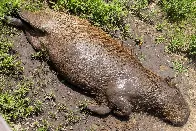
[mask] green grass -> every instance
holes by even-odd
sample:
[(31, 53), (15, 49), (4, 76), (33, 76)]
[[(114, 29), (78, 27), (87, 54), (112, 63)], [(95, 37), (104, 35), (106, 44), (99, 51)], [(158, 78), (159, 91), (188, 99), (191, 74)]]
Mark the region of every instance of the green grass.
[(30, 81), (24, 79), (24, 80), (16, 82), (17, 81), (11, 81), (13, 80), (8, 77), (3, 75), (0, 75), (0, 113), (1, 113), (8, 123), (12, 123), (17, 121), (17, 120), (25, 118), (33, 114), (37, 113), (41, 111), (41, 102), (39, 101), (34, 101), (28, 97), (28, 94), (31, 88), (32, 84)]
[(161, 6), (163, 10), (167, 15), (167, 16), (170, 21), (174, 21), (175, 22), (183, 20), (189, 17), (194, 17), (195, 14), (196, 16), (195, 10), (196, 12), (196, 7), (195, 0), (160, 0), (159, 3)]
[(195, 42), (194, 38), (196, 31), (196, 1), (194, 0), (160, 0), (159, 3), (164, 13), (166, 14), (168, 21), (166, 28), (169, 31), (167, 32), (169, 35), (169, 44), (167, 47), (167, 48), (169, 52), (184, 53), (192, 57), (194, 57), (196, 56), (195, 51), (196, 53)]
[(196, 24), (194, 23), (189, 23), (188, 21), (184, 21), (186, 22), (176, 25), (177, 24), (169, 25), (167, 23), (168, 35), (169, 35), (167, 41), (168, 39), (169, 44), (166, 48), (168, 52), (172, 52), (180, 54), (182, 53), (186, 54), (191, 57), (194, 58), (196, 55), (196, 49), (195, 38), (196, 26), (192, 24)]
[(174, 70), (177, 72), (175, 73), (182, 73), (187, 71), (187, 68), (184, 67), (182, 63), (176, 60), (176, 61), (171, 62), (173, 63)]
[(20, 60), (17, 60), (17, 57), (14, 55), (12, 55), (11, 56), (10, 51), (12, 47), (12, 43), (8, 40), (6, 39), (2, 39), (4, 40), (0, 40), (0, 74), (17, 74), (21, 72), (22, 72), (23, 68), (21, 65), (21, 64)]
[(17, 10), (21, 5), (21, 0), (1, 0), (0, 5), (0, 19), (3, 19), (4, 15), (8, 15), (11, 14)]

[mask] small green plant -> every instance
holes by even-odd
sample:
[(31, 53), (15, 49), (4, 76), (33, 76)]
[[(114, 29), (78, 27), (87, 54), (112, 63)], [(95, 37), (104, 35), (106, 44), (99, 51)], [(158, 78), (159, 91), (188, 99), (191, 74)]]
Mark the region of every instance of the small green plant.
[(194, 57), (195, 55), (196, 57), (196, 35), (192, 35), (190, 39), (190, 44), (189, 51), (190, 53), (189, 54)]
[(187, 70), (188, 69), (184, 67), (182, 63), (176, 60), (175, 61), (171, 63), (173, 63), (174, 70), (178, 73), (186, 72)]
[(78, 122), (79, 120), (80, 122), (81, 117), (77, 115), (77, 113), (75, 111), (71, 110), (64, 104), (59, 103), (57, 106), (58, 108), (58, 112), (61, 112), (65, 118), (66, 123), (64, 124), (68, 126), (68, 125), (72, 125)]
[(165, 26), (161, 23), (158, 23), (156, 26), (156, 30), (159, 31), (163, 31), (164, 27)]
[(145, 7), (146, 9), (149, 3), (148, 0), (134, 0), (133, 2), (132, 0), (131, 10), (135, 12), (137, 14), (139, 14), (143, 9), (144, 11)]
[(132, 12), (130, 13), (136, 16), (141, 20), (147, 23), (152, 25), (153, 23), (154, 25), (154, 19), (156, 18), (157, 14), (158, 13), (156, 9), (149, 9), (149, 4), (153, 1), (149, 0), (133, 0), (135, 1), (130, 1), (129, 10)]
[(191, 35), (192, 37), (194, 33), (195, 35), (196, 23), (196, 1), (194, 0), (160, 0), (159, 3), (160, 6), (166, 15), (168, 19), (165, 19), (169, 21), (163, 26), (163, 27), (158, 25), (157, 26), (156, 28), (161, 31), (164, 26), (166, 33), (164, 31), (165, 41), (167, 43), (169, 43), (170, 44), (166, 46), (166, 50), (169, 52), (180, 53), (185, 53), (191, 56), (194, 56), (194, 49), (195, 51), (194, 42), (194, 38), (190, 38)]
[(62, 131), (67, 129), (64, 128), (64, 124), (60, 124), (56, 127), (56, 131)]
[(56, 97), (54, 93), (53, 92), (49, 92), (51, 93), (48, 93), (44, 95), (44, 99), (47, 100), (55, 101)]
[(36, 123), (37, 129), (36, 131), (49, 131), (49, 124), (47, 120), (46, 119), (42, 119), (42, 120), (39, 124), (39, 122)]
[(146, 55), (142, 53), (141, 54), (140, 53), (138, 57), (140, 61), (145, 61), (146, 57)]
[(184, 39), (183, 37), (179, 37), (175, 36), (176, 37), (173, 37), (170, 43), (166, 48), (167, 51), (172, 52), (181, 52), (185, 46)]
[(68, 111), (68, 107), (64, 104), (60, 103), (57, 105), (57, 110), (60, 112), (64, 111), (62, 112), (67, 112)]
[(164, 42), (165, 40), (166, 39), (162, 36), (158, 36), (155, 40), (156, 44), (160, 44)]
[(44, 55), (43, 52), (39, 51), (34, 53), (31, 55), (32, 60), (33, 59), (43, 59)]
[(78, 107), (79, 109), (82, 114), (87, 115), (92, 114), (90, 113), (93, 113), (88, 110), (87, 109), (88, 104), (92, 103), (90, 101), (85, 99), (86, 100), (80, 101), (79, 100)]
[(77, 115), (74, 111), (70, 110), (67, 112), (66, 112), (64, 116), (65, 116), (66, 125), (73, 125), (81, 120), (81, 117)]
[(58, 113), (56, 112), (49, 112), (48, 114), (50, 118), (55, 119), (56, 121), (57, 117), (56, 114)]

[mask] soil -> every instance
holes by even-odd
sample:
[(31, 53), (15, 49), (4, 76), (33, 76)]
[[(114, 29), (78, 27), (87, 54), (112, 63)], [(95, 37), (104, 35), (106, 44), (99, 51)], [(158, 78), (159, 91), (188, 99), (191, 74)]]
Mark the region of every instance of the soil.
[[(193, 65), (190, 64), (188, 59), (181, 56), (165, 53), (165, 44), (155, 44), (155, 38), (160, 35), (161, 32), (156, 31), (155, 26), (146, 23), (131, 15), (128, 20), (131, 26), (130, 30), (133, 36), (133, 39), (128, 39), (123, 43), (130, 48), (133, 48), (136, 54), (144, 66), (163, 77), (171, 77), (173, 82), (175, 82), (177, 86), (181, 91), (186, 100), (189, 104), (191, 112), (188, 122), (182, 127), (175, 127), (164, 122), (158, 118), (142, 112), (138, 113), (133, 112), (128, 120), (124, 120), (120, 118), (116, 117), (112, 114), (102, 117), (92, 114), (87, 111), (85, 112), (81, 112), (79, 107), (80, 103), (88, 101), (94, 102), (92, 98), (85, 92), (77, 89), (68, 84), (61, 78), (58, 75), (47, 62), (33, 59), (31, 58), (31, 54), (36, 53), (32, 47), (28, 42), (23, 32), (19, 31), (17, 36), (14, 39), (14, 48), (19, 56), (24, 67), (24, 76), (32, 79), (34, 83), (31, 96), (33, 100), (39, 100), (43, 102), (43, 111), (39, 114), (27, 118), (14, 126), (16, 130), (20, 130), (24, 128), (30, 131), (36, 130), (38, 126), (44, 125), (44, 121), (49, 124), (49, 130), (53, 131), (62, 126), (61, 130), (83, 131), (87, 130), (106, 131), (173, 131), (194, 131), (196, 127), (196, 72)], [(172, 63), (176, 58), (185, 62), (187, 68), (187, 72), (176, 74)], [(143, 41), (141, 47), (135, 44), (134, 40), (139, 37), (142, 37)], [(66, 111), (60, 111), (59, 108), (64, 106)]]

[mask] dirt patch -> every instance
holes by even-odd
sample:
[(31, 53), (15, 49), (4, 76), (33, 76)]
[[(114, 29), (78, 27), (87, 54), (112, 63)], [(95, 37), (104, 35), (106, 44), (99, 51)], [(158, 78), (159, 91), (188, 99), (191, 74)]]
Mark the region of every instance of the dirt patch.
[[(160, 35), (160, 32), (157, 32), (154, 26), (146, 23), (132, 16), (130, 16), (128, 21), (131, 25), (131, 31), (133, 35), (133, 39), (127, 39), (124, 43), (134, 49), (136, 54), (145, 67), (149, 69), (163, 77), (175, 77), (174, 81), (177, 83), (177, 86), (181, 91), (185, 98), (188, 102), (190, 106), (191, 110), (191, 114), (188, 123), (183, 127), (174, 127), (162, 121), (157, 117), (151, 116), (145, 113), (134, 113), (130, 115), (130, 119), (128, 121), (122, 120), (118, 118), (111, 114), (105, 117), (101, 117), (88, 113), (81, 112), (79, 106), (81, 102), (85, 102), (87, 100), (94, 101), (83, 92), (84, 91), (79, 91), (73, 87), (64, 83), (63, 79), (59, 79), (57, 73), (49, 67), (48, 63), (37, 60), (33, 60), (30, 55), (35, 52), (31, 46), (28, 42), (23, 32), (19, 32), (19, 36), (14, 37), (14, 48), (18, 53), (24, 67), (24, 76), (31, 78), (34, 84), (31, 94), (33, 100), (41, 100), (43, 103), (43, 110), (40, 114), (34, 115), (31, 117), (25, 119), (27, 120), (21, 120), (21, 122), (14, 126), (18, 130), (24, 128), (28, 130), (35, 130), (38, 128), (45, 128), (49, 127), (49, 130), (74, 130), (85, 131), (83, 130), (122, 131), (130, 130), (135, 131), (158, 131), (156, 130), (165, 131), (192, 131), (196, 129), (196, 114), (194, 113), (196, 110), (196, 84), (196, 73), (194, 69), (189, 68), (187, 72), (183, 74), (176, 76), (173, 67), (172, 61), (177, 58), (171, 55), (167, 54), (164, 50), (165, 44), (155, 44), (155, 38)], [(134, 40), (139, 37), (142, 38), (143, 42), (141, 48), (135, 44)]]

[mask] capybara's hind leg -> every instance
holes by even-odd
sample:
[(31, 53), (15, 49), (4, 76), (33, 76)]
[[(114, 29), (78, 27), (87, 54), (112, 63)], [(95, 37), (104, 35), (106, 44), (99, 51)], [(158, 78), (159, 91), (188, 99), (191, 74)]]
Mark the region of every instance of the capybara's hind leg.
[(129, 116), (132, 111), (132, 109), (133, 107), (128, 98), (125, 94), (124, 96), (124, 92), (120, 90), (119, 91), (118, 85), (112, 85), (111, 87), (107, 89), (106, 94), (110, 105), (108, 106), (113, 107), (113, 110), (114, 114), (118, 115), (119, 116)]
[(132, 106), (128, 100), (128, 99), (125, 98), (127, 97), (117, 96), (112, 96), (114, 97), (109, 99), (109, 100), (111, 103), (112, 105), (113, 103), (114, 111), (113, 110), (114, 114), (118, 115), (119, 116), (129, 116), (132, 110)]

